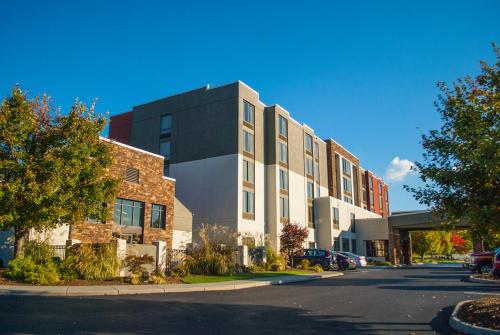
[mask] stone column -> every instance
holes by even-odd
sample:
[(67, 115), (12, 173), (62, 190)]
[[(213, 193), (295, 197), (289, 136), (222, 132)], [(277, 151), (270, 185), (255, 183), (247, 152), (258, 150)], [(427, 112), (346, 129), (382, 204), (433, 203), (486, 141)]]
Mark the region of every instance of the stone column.
[(156, 247), (156, 267), (157, 271), (164, 272), (166, 269), (167, 246), (167, 245), (165, 241), (154, 241), (153, 243)]
[(243, 245), (239, 246), (238, 247), (239, 254), (239, 258), (238, 262), (240, 265), (249, 266), (248, 247), (249, 246)]
[(124, 239), (118, 239), (116, 240), (117, 246), (117, 254), (119, 259), (122, 263), (122, 266), (120, 266), (119, 275), (120, 277), (124, 277), (125, 275), (125, 267), (123, 263), (126, 257), (127, 241)]

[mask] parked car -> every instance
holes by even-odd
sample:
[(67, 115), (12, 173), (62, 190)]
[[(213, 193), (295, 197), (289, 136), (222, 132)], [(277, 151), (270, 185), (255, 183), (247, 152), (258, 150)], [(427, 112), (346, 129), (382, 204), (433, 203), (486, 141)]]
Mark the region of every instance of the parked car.
[(344, 258), (348, 261), (349, 265), (349, 269), (352, 270), (356, 269), (357, 265), (355, 260), (351, 257), (347, 255), (346, 254), (345, 252), (333, 251), (330, 252), (335, 255), (337, 259), (340, 257)]
[(305, 249), (302, 255), (293, 257), (294, 266), (295, 265), (299, 264), (303, 259), (307, 259), (311, 266), (317, 265), (321, 265), (324, 270), (332, 270), (336, 268), (336, 262), (337, 264), (336, 258), (332, 255), (330, 251), (323, 249)]
[(494, 250), (485, 252), (477, 252), (471, 253), (465, 258), (464, 263), (464, 267), (469, 269), (474, 272), (483, 273), (489, 273), (493, 268), (493, 260), (495, 253), (495, 251), (500, 249), (499, 247)]
[(493, 276), (498, 279), (500, 279), (500, 247), (495, 250), (493, 269)]
[(338, 252), (345, 255), (349, 257), (355, 261), (357, 266), (359, 267), (363, 267), (367, 266), (367, 262), (365, 256), (361, 256), (350, 252)]

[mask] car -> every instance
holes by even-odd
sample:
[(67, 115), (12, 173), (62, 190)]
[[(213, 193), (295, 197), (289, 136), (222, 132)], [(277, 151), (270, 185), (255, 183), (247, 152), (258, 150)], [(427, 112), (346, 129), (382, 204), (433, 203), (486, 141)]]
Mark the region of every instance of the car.
[(361, 256), (350, 252), (338, 252), (345, 255), (353, 259), (358, 267), (363, 267), (367, 266), (367, 262), (365, 256)]
[(477, 252), (471, 253), (467, 255), (464, 261), (464, 267), (469, 269), (474, 272), (483, 273), (489, 273), (493, 268), (493, 260), (496, 251), (500, 250), (500, 248), (495, 248), (497, 249), (485, 252)]
[(323, 249), (304, 249), (304, 250), (301, 256), (297, 256), (293, 257), (294, 266), (300, 263), (303, 259), (307, 259), (311, 266), (319, 265), (325, 270), (332, 270), (336, 268), (336, 264), (337, 262), (330, 251)]
[(345, 252), (343, 252), (335, 251), (331, 250), (331, 253), (335, 255), (337, 259), (337, 256), (340, 257), (347, 259), (347, 260), (349, 264), (349, 269), (352, 270), (356, 269), (357, 265), (355, 260), (351, 257), (345, 254)]

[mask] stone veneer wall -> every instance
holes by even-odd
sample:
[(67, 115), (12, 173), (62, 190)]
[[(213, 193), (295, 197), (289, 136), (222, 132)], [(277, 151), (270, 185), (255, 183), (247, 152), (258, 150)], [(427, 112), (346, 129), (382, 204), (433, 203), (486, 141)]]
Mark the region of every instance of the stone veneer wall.
[[(171, 248), (172, 242), (174, 210), (175, 188), (175, 180), (163, 178), (163, 158), (119, 144), (111, 142), (113, 157), (113, 163), (108, 169), (106, 173), (122, 180), (120, 188), (117, 197), (132, 200), (144, 202), (144, 216), (143, 239), (143, 244), (150, 244), (154, 241), (161, 240), (167, 242), (167, 248)], [(85, 243), (99, 243), (108, 242), (112, 239), (113, 223), (113, 212), (112, 210), (105, 224), (91, 223), (84, 223), (72, 226), (70, 234), (71, 239), (78, 239)], [(166, 229), (150, 228), (152, 204), (166, 205)], [(128, 182), (123, 180), (126, 170), (129, 167), (139, 169), (139, 183)], [(110, 204), (113, 208), (114, 204)]]

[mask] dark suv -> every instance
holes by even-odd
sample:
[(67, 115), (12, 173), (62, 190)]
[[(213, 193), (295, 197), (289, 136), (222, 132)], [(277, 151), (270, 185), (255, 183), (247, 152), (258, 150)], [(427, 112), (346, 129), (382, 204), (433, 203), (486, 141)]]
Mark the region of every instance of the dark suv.
[(324, 270), (330, 270), (334, 269), (334, 265), (336, 264), (336, 260), (328, 250), (322, 249), (304, 249), (302, 256), (295, 256), (293, 259), (294, 265), (298, 265), (303, 259), (307, 259), (311, 266), (317, 265), (321, 265)]

